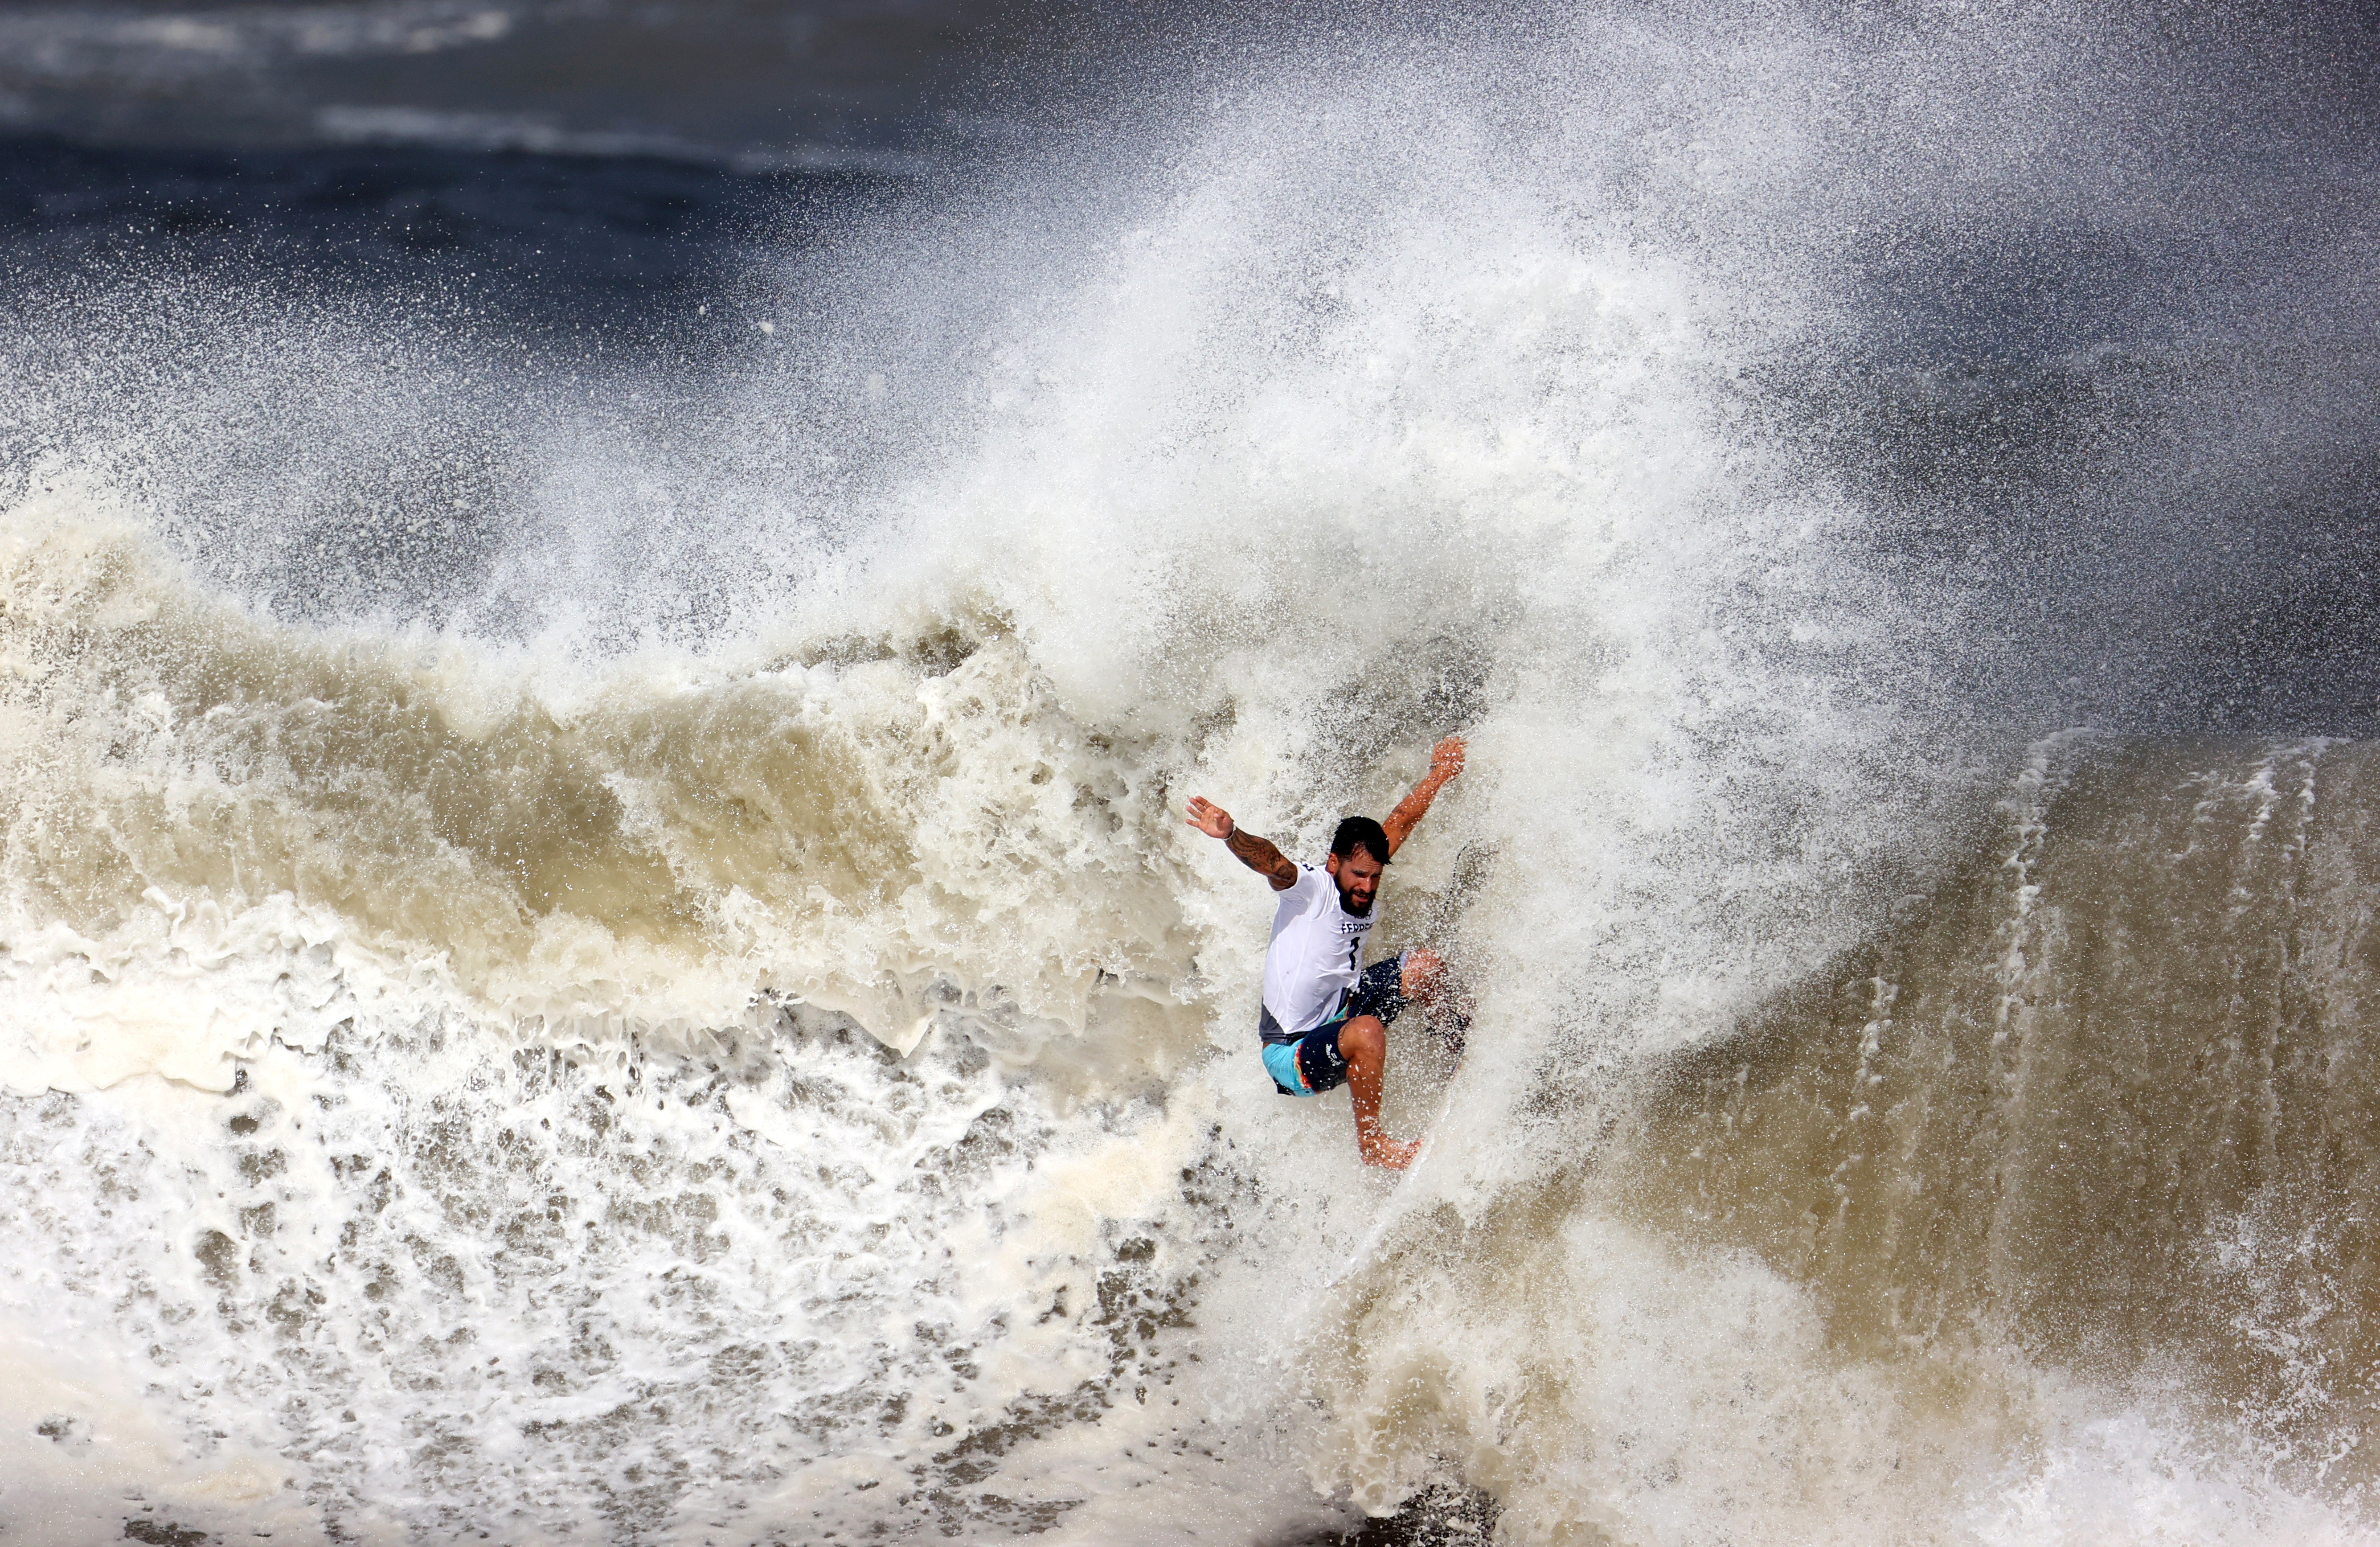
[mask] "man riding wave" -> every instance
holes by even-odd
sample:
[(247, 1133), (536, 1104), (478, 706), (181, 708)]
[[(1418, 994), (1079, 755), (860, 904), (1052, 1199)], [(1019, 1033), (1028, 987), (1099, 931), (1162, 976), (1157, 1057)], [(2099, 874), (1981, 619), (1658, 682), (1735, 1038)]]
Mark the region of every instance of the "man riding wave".
[(1350, 1087), (1359, 1153), (1366, 1163), (1391, 1168), (1408, 1166), (1420, 1146), (1390, 1140), (1379, 1121), (1388, 1024), (1412, 1004), (1436, 1005), (1443, 993), (1444, 968), (1435, 952), (1417, 946), (1365, 969), (1360, 960), (1384, 869), (1441, 790), (1464, 766), (1465, 744), (1451, 736), (1433, 748), (1431, 771), (1382, 822), (1354, 816), (1340, 822), (1323, 868), (1294, 863), (1268, 840), (1238, 829), (1229, 813), (1198, 796), (1188, 802), (1187, 823), (1219, 840), (1281, 894), (1267, 956), (1258, 1028), (1265, 1066), (1283, 1094), (1312, 1097), (1346, 1084)]

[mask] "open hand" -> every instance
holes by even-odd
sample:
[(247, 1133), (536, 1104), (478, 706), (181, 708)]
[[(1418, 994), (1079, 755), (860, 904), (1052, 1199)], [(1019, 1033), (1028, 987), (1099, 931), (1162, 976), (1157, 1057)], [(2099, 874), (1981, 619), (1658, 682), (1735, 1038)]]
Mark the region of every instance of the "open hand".
[(1466, 753), (1466, 743), (1460, 736), (1450, 736), (1438, 742), (1431, 752), (1431, 776), (1441, 783), (1451, 780), (1463, 771)]
[(1194, 797), (1188, 803), (1186, 821), (1188, 824), (1214, 838), (1228, 839), (1236, 829), (1231, 814), (1201, 797)]

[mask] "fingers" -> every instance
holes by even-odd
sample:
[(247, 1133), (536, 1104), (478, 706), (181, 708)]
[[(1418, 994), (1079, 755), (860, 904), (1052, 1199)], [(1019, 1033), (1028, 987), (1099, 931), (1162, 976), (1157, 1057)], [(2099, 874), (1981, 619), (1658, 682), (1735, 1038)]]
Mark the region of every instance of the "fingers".
[(1211, 836), (1221, 837), (1228, 835), (1233, 828), (1229, 814), (1202, 797), (1195, 797), (1188, 802), (1186, 822)]

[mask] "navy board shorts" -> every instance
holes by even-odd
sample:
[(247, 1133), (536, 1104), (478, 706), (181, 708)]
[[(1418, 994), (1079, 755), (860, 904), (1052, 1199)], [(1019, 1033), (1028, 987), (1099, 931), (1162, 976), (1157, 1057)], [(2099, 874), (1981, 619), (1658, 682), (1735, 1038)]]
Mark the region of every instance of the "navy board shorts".
[(1327, 1021), (1300, 1036), (1290, 1040), (1269, 1012), (1260, 1006), (1259, 1033), (1264, 1040), (1263, 1063), (1281, 1093), (1293, 1096), (1318, 1096), (1337, 1088), (1347, 1080), (1347, 1066), (1339, 1050), (1339, 1034), (1349, 1020), (1366, 1014), (1390, 1023), (1412, 1003), (1401, 993), (1402, 955), (1376, 963), (1362, 972), (1353, 992)]

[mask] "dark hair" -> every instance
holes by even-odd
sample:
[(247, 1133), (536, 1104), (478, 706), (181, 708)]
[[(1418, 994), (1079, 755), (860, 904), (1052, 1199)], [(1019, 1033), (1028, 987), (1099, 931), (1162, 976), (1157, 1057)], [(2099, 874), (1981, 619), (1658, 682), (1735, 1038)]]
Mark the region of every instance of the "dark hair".
[(1384, 866), (1390, 862), (1390, 847), (1386, 833), (1377, 821), (1366, 816), (1352, 816), (1342, 820), (1336, 829), (1330, 847), (1331, 856), (1344, 859), (1360, 847), (1366, 849)]

